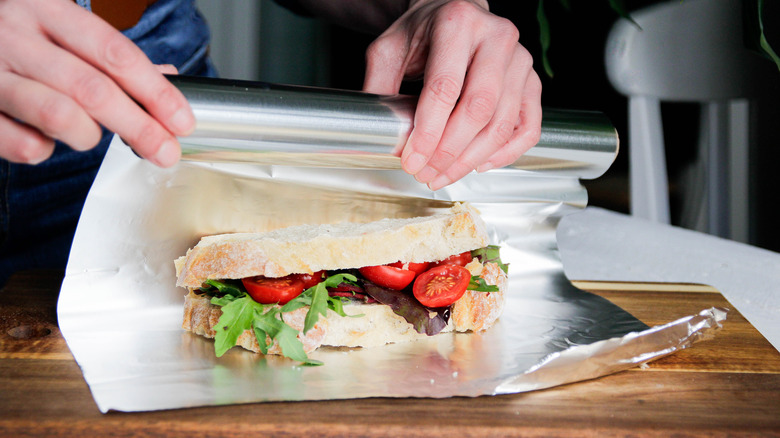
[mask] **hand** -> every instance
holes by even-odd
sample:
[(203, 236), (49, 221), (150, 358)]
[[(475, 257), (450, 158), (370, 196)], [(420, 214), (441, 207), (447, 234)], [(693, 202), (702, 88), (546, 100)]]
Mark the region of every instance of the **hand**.
[(172, 166), (180, 158), (180, 148), (175, 136), (189, 134), (195, 127), (194, 117), (185, 98), (162, 74), (176, 71), (171, 66), (155, 67), (139, 48), (107, 23), (68, 0), (0, 0), (0, 156), (14, 162), (36, 164), (48, 158), (52, 153), (55, 139), (63, 141), (76, 150), (87, 150), (98, 144), (101, 134), (99, 123), (121, 136), (141, 156), (162, 167)]
[(411, 4), (410, 9), (372, 43), (367, 52), (367, 67), (364, 91), (380, 94), (397, 94), (404, 78), (425, 75), (411, 134), (400, 155), (404, 170), (435, 191), (457, 180), (476, 169), (480, 172), (510, 164), (539, 141), (541, 127), (541, 81), (533, 69), (531, 56), (518, 42), (518, 31), (512, 22), (489, 13), (485, 0), (420, 0)]

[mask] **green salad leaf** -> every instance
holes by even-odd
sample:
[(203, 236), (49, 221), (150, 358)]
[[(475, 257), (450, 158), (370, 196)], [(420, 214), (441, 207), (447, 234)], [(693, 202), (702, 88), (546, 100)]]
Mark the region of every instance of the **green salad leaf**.
[(468, 290), (472, 290), (480, 292), (498, 292), (500, 288), (496, 285), (491, 285), (487, 284), (485, 280), (481, 277), (475, 275), (471, 277), (469, 284), (467, 288)]
[(326, 316), (329, 309), (341, 316), (346, 316), (341, 298), (328, 296), (327, 288), (337, 286), (343, 282), (356, 282), (356, 277), (350, 274), (337, 274), (327, 278), (322, 282), (306, 290), (297, 297), (280, 307), (275, 304), (259, 304), (247, 294), (240, 281), (222, 280), (207, 280), (202, 290), (209, 292), (218, 291), (222, 296), (213, 296), (209, 302), (221, 307), (222, 314), (215, 329), (215, 354), (220, 357), (236, 344), (239, 336), (246, 330), (253, 330), (258, 340), (260, 351), (265, 355), (268, 351), (268, 338), (279, 345), (284, 356), (308, 365), (321, 365), (321, 362), (308, 358), (298, 337), (298, 331), (284, 322), (284, 314), (306, 306), (310, 306), (305, 318), (303, 334), (314, 328), (320, 316)]
[(497, 264), (504, 273), (508, 274), (508, 264), (504, 264), (501, 260), (500, 255), (500, 247), (496, 245), (489, 245), (489, 246), (471, 251), (472, 257), (478, 258), (483, 264), (489, 262)]
[[(243, 332), (251, 327), (258, 311), (262, 312), (263, 305), (256, 302), (246, 295), (239, 298), (227, 299), (224, 298), (233, 295), (227, 295), (217, 301), (226, 304), (222, 305), (222, 314), (215, 329), (216, 334), (215, 339), (215, 350), (217, 357), (220, 357), (231, 348), (236, 345), (237, 339)], [(211, 303), (215, 303), (214, 299)]]
[(245, 292), (245, 290), (240, 280), (213, 280), (211, 279), (206, 281), (203, 283), (209, 287), (201, 287), (201, 290), (207, 291), (213, 288), (217, 289), (220, 293), (230, 295), (235, 297), (239, 296)]

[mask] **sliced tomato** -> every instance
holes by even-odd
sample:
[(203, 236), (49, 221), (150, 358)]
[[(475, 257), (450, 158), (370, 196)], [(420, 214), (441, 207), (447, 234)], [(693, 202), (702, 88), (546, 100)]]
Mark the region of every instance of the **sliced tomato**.
[(416, 275), (414, 271), (403, 269), (388, 265), (383, 265), (379, 266), (371, 266), (359, 268), (360, 273), (366, 278), (377, 285), (391, 289), (398, 290), (402, 290), (412, 282)]
[(434, 263), (435, 266), (448, 265), (453, 265), (464, 266), (471, 262), (473, 258), (470, 251), (465, 252), (451, 256), (446, 259)]
[(442, 307), (450, 305), (462, 297), (468, 286), (471, 276), (470, 272), (464, 267), (452, 264), (446, 264), (444, 265), (436, 266), (419, 275), (415, 281), (413, 287), (413, 294), (418, 301), (425, 306), (430, 307)]
[(302, 281), (304, 286), (304, 290), (305, 290), (318, 284), (325, 279), (325, 271), (321, 270), (310, 274), (294, 274)]
[(274, 303), (285, 304), (302, 293), (304, 289), (304, 283), (297, 274), (282, 277), (276, 278), (270, 278), (262, 276), (252, 277), (242, 279), (243, 284), (247, 290), (248, 294), (257, 302), (263, 304), (269, 304)]
[(404, 265), (407, 265), (405, 269), (410, 270), (414, 272), (418, 275), (428, 269), (431, 264), (427, 262), (419, 263), (410, 262), (406, 263), (400, 262), (396, 262), (388, 265), (389, 266), (395, 267), (400, 269), (404, 269)]

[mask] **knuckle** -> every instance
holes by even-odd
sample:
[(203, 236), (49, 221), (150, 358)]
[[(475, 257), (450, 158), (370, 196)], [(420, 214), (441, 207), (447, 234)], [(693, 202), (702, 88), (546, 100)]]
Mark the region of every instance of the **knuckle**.
[(431, 151), (435, 150), (440, 138), (437, 134), (429, 130), (424, 129), (417, 127), (419, 128), (415, 128), (414, 135), (414, 141), (416, 148), (421, 151)]
[(107, 79), (96, 73), (89, 73), (84, 75), (75, 82), (73, 91), (76, 101), (86, 108), (93, 109), (100, 107), (106, 102), (109, 97), (110, 91), (110, 86)]
[(526, 86), (529, 91), (535, 96), (541, 96), (542, 92), (542, 84), (541, 80), (536, 72), (532, 70), (526, 82)]
[(62, 133), (72, 126), (75, 111), (72, 104), (67, 100), (57, 95), (46, 100), (38, 109), (38, 117), (43, 131), (51, 133)]
[(518, 63), (522, 68), (530, 70), (533, 64), (534, 60), (532, 55), (524, 48), (518, 44), (515, 55), (517, 57)]
[(540, 141), (541, 137), (541, 126), (536, 125), (529, 128), (526, 132), (525, 136), (527, 140), (528, 148), (529, 148), (535, 145)]
[(163, 112), (165, 116), (172, 114), (179, 106), (180, 102), (179, 96), (176, 91), (172, 86), (163, 86), (153, 94), (152, 102), (150, 102), (149, 109), (153, 109)]
[(501, 120), (493, 126), (492, 135), (493, 139), (496, 144), (503, 145), (509, 141), (513, 134), (515, 129), (515, 123), (508, 120)]
[(161, 128), (152, 119), (145, 121), (137, 128), (133, 130), (130, 135), (124, 135), (123, 138), (127, 140), (132, 147), (142, 156), (150, 156), (155, 153), (164, 140), (164, 135)]
[(493, 31), (503, 39), (515, 43), (519, 41), (520, 35), (519, 31), (515, 25), (509, 20), (503, 17), (496, 17), (496, 22), (491, 25)]
[(460, 96), (461, 87), (459, 81), (448, 75), (441, 75), (432, 79), (430, 82), (429, 88), (433, 97), (439, 102), (449, 106), (454, 106)]
[(479, 92), (468, 98), (465, 107), (467, 115), (473, 120), (480, 123), (487, 123), (492, 117), (497, 105), (497, 97), (492, 93), (484, 91), (483, 92)]
[(369, 62), (374, 62), (389, 58), (397, 55), (397, 51), (389, 36), (379, 36), (377, 39), (370, 43), (366, 50), (366, 60)]
[(438, 171), (442, 171), (448, 168), (457, 159), (458, 155), (453, 150), (443, 147), (438, 149), (432, 159), (433, 165)]
[(102, 46), (103, 47), (102, 58), (111, 71), (120, 71), (135, 64), (140, 54), (131, 41), (123, 35), (113, 29), (109, 29), (104, 36), (105, 42)]
[(456, 0), (448, 3), (444, 6), (442, 15), (445, 20), (450, 21), (470, 21), (474, 13), (477, 12), (477, 7), (472, 2), (464, 0)]
[(11, 161), (20, 163), (31, 164), (36, 164), (41, 162), (51, 156), (54, 146), (53, 140), (42, 136), (29, 135), (25, 135), (15, 144), (15, 148), (7, 154), (7, 158)]

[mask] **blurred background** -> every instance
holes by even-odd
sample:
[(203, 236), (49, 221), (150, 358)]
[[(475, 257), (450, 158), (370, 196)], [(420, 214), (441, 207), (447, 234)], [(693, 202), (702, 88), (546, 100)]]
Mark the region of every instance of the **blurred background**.
[[(211, 54), (221, 76), (227, 78), (360, 90), (363, 81), (365, 49), (374, 37), (332, 25), (318, 19), (296, 15), (268, 0), (245, 0), (229, 2), (196, 0), (212, 29)], [(541, 67), (541, 49), (536, 12), (537, 0), (494, 0), (490, 2), (492, 12), (514, 21), (521, 34), (520, 41), (537, 59), (535, 67), (543, 82), (543, 106), (601, 111), (610, 118), (621, 138), (621, 149), (613, 166), (599, 179), (583, 182), (589, 192), (589, 204), (624, 213), (631, 213), (630, 199), (628, 129), (628, 98), (617, 91), (610, 82), (605, 66), (605, 49), (610, 31), (619, 17), (606, 0), (575, 2), (545, 1), (545, 8), (550, 27), (551, 45), (548, 54), (554, 76), (547, 75)], [(780, 162), (780, 72), (775, 68), (776, 78), (761, 81), (760, 87), (763, 91), (751, 111), (747, 174), (739, 178), (746, 180), (745, 218), (725, 237), (780, 252), (780, 209), (775, 207), (780, 199), (777, 167)], [(701, 160), (699, 149), (699, 123), (703, 114), (700, 104), (693, 102), (661, 102), (671, 224), (707, 232), (706, 226), (691, 219), (687, 209), (703, 194), (693, 188), (701, 185), (699, 174), (692, 170)], [(764, 2), (765, 35), (776, 51), (780, 46), (780, 2)], [(635, 0), (626, 3), (631, 13), (663, 3), (663, 1)], [(420, 83), (407, 83), (402, 89), (403, 93), (416, 94)], [(770, 60), (765, 60), (767, 66), (774, 68)], [(677, 0), (667, 3), (684, 3)]]

